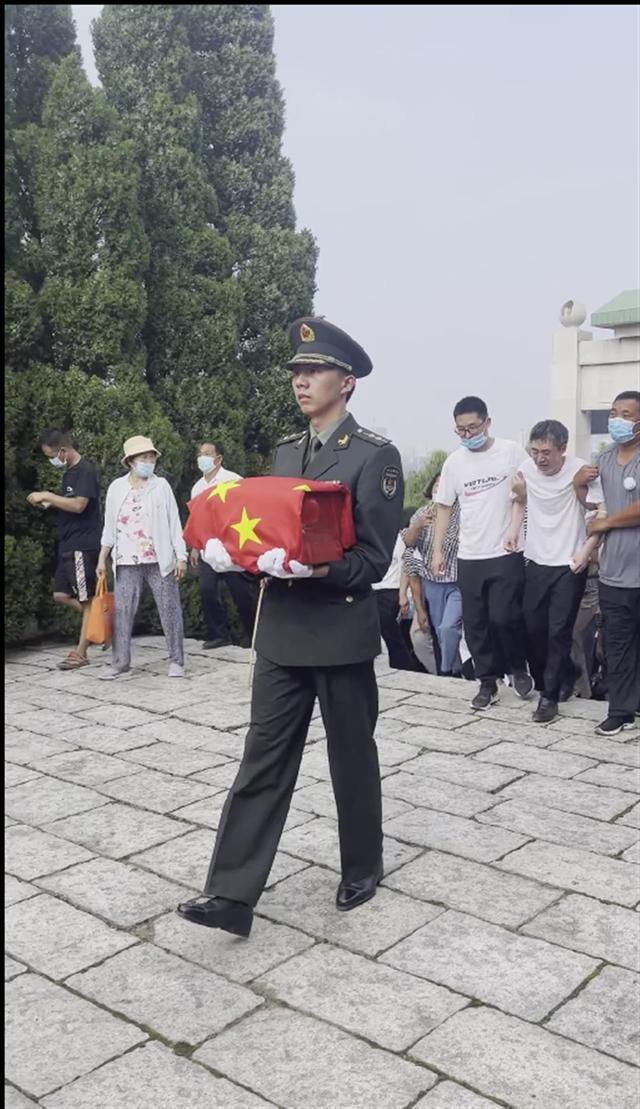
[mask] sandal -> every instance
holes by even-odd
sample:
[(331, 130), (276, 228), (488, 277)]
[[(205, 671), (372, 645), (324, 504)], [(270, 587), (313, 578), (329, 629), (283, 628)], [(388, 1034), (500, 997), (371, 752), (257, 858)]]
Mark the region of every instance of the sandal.
[(71, 651), (66, 658), (57, 665), (57, 668), (65, 671), (78, 669), (89, 664), (89, 660), (87, 657), (83, 656), (77, 651)]

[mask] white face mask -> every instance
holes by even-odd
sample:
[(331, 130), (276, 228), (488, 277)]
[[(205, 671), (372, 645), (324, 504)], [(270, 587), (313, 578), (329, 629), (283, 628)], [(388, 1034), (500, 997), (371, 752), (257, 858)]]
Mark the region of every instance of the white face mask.
[(215, 459), (209, 456), (202, 455), (197, 457), (197, 465), (199, 470), (205, 475), (211, 472), (215, 468), (217, 464)]
[(155, 462), (141, 461), (135, 461), (133, 465), (133, 471), (140, 479), (148, 479), (153, 475), (155, 468)]
[(55, 456), (54, 458), (50, 458), (49, 460), (52, 466), (56, 468), (63, 468), (67, 465), (66, 461), (59, 458), (59, 456)]

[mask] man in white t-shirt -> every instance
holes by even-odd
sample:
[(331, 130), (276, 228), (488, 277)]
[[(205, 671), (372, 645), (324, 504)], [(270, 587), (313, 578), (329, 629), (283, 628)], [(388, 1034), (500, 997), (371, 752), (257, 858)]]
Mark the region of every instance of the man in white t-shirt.
[(524, 583), (524, 560), (521, 552), (506, 552), (504, 544), (511, 517), (511, 494), (513, 478), (528, 456), (517, 442), (490, 437), (491, 422), (486, 405), (479, 397), (464, 397), (454, 408), (455, 430), (463, 445), (448, 457), (444, 465), (436, 498), (437, 508), (432, 566), (435, 575), (443, 572), (443, 547), (452, 506), (458, 498), (460, 506), (460, 532), (458, 558), (458, 582), (462, 595), (464, 632), (481, 688), (472, 701), (473, 709), (486, 709), (498, 699), (497, 679), (511, 673), (515, 692), (525, 700), (533, 690), (533, 681), (527, 670), (524, 626), (521, 606)]
[(574, 478), (585, 464), (582, 459), (566, 456), (568, 430), (557, 420), (544, 420), (535, 425), (530, 433), (530, 456), (521, 466), (514, 489), (516, 496), (512, 511), (512, 522), (505, 544), (507, 551), (518, 551), (525, 502), (527, 507), (527, 522), (524, 552), (526, 562), (523, 608), (528, 644), (528, 655), (536, 687), (540, 694), (539, 703), (533, 715), (534, 722), (549, 723), (558, 715), (558, 702), (573, 670), (571, 655), (573, 629), (585, 587), (589, 556), (598, 539), (587, 541), (584, 507), (574, 489)]
[[(204, 618), (207, 630), (207, 638), (203, 644), (204, 649), (218, 648), (229, 644), (228, 617), (226, 606), (220, 595), (220, 586), (224, 580), (238, 611), (245, 633), (241, 643), (242, 647), (250, 645), (256, 607), (255, 587), (244, 575), (233, 573), (218, 573), (201, 558), (201, 552), (193, 549), (190, 556), (191, 567), (198, 570)], [(228, 481), (241, 480), (240, 475), (223, 467), (223, 449), (219, 441), (215, 443), (204, 443), (199, 447), (197, 465), (202, 475), (191, 489), (191, 500), (207, 490)]]

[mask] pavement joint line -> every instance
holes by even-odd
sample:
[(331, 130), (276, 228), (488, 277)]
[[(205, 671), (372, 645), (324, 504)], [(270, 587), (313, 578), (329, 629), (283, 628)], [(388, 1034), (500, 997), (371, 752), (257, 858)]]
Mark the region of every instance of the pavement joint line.
[(550, 1009), (537, 1023), (545, 1027), (555, 1014), (569, 1002), (573, 1000), (580, 995), (591, 982), (598, 977), (606, 967), (614, 965), (605, 960), (599, 960), (597, 966), (564, 998), (557, 1004)]
[[(105, 1066), (129, 1055), (138, 1050), (142, 1049), (149, 1043), (149, 1039), (138, 1043), (134, 1044), (115, 1055), (101, 1062), (95, 1067), (81, 1075), (50, 1090), (45, 1093), (40, 1095), (41, 1098), (50, 1097), (54, 1094), (65, 1089), (76, 1081), (94, 1074)], [(80, 995), (82, 1000), (86, 1001), (88, 1000)], [(24, 1096), (33, 1097), (32, 1093)], [(40, 1106), (39, 1100), (35, 1105)], [(56, 986), (61, 984), (55, 981)], [(74, 991), (69, 990), (72, 995)], [(110, 1009), (105, 1011), (110, 1013)], [(150, 1037), (151, 1040), (156, 1037)]]
[[(235, 1018), (218, 1031), (210, 1034), (192, 1044), (187, 1041), (180, 1040), (176, 1041), (172, 1040), (152, 1026), (102, 1002), (90, 994), (85, 994), (80, 990), (69, 984), (68, 979), (76, 974), (85, 973), (81, 971), (69, 975), (67, 979), (60, 981), (49, 979), (49, 975), (41, 975), (56, 985), (66, 989), (69, 993), (86, 1002), (93, 1005), (117, 1019), (138, 1028), (146, 1034), (150, 1040), (158, 1041), (175, 1053), (176, 1046), (187, 1046), (194, 1052), (211, 1040), (239, 1024), (251, 1014), (244, 1013)], [(116, 957), (121, 952), (108, 955), (102, 963), (107, 963)], [(188, 961), (172, 952), (173, 957), (182, 961)], [(145, 943), (139, 943), (126, 950), (133, 950), (135, 946), (142, 947)], [(215, 972), (209, 971), (215, 977), (223, 977)], [(250, 1012), (259, 1012), (259, 1005)], [(184, 1056), (184, 1050), (176, 1053)]]
[[(556, 907), (570, 896), (570, 891), (549, 886), (542, 883), (547, 888), (557, 890), (558, 896), (554, 901), (539, 908), (528, 918), (516, 926), (516, 934), (520, 934), (525, 927), (529, 925), (541, 915), (550, 909)], [(568, 950), (567, 948), (559, 944), (553, 940), (545, 940), (550, 944), (562, 950)], [(531, 937), (535, 939), (540, 937)], [(537, 881), (536, 878), (531, 880)], [(527, 935), (527, 933), (521, 933)]]

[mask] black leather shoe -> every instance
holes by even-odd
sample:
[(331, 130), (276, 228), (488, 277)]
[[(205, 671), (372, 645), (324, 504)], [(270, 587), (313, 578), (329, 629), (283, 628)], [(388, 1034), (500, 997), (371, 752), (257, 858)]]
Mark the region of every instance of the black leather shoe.
[(176, 911), (179, 915), (192, 922), (206, 927), (217, 928), (238, 936), (248, 937), (252, 928), (253, 912), (251, 907), (241, 903), (217, 897), (212, 898), (200, 897), (179, 904)]
[(202, 646), (204, 650), (216, 649), (219, 648), (229, 646), (231, 642), (228, 637), (220, 637), (213, 640), (204, 641)]
[(374, 897), (383, 876), (382, 866), (376, 874), (363, 879), (349, 882), (344, 881), (339, 884), (336, 899), (336, 906), (339, 911), (348, 911), (364, 903)]

